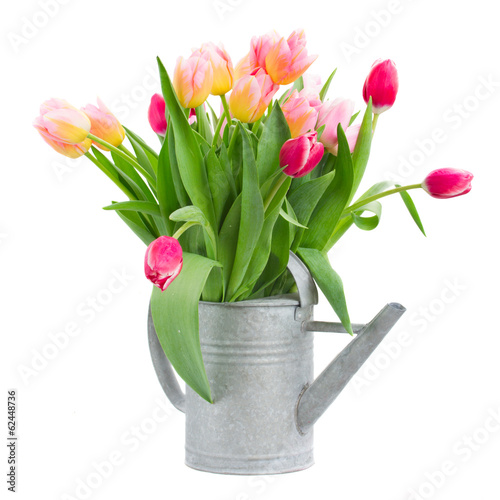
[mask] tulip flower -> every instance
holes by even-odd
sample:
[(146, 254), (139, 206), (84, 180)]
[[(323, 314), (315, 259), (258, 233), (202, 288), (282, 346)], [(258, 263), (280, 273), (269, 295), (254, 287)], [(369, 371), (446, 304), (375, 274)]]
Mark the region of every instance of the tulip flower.
[(303, 135), (312, 130), (314, 130), (318, 115), (318, 111), (310, 105), (308, 98), (299, 94), (295, 89), (290, 96), (285, 102), (282, 107), (283, 112), (290, 129), (291, 137), (294, 138)]
[(144, 266), (146, 276), (152, 283), (163, 291), (168, 287), (179, 274), (182, 268), (183, 260), (182, 248), (177, 239), (167, 236), (160, 236), (149, 245), (146, 251)]
[(266, 62), (265, 64), (266, 57), (271, 47), (278, 43), (281, 38), (279, 34), (275, 31), (273, 31), (261, 36), (252, 38), (251, 43), (251, 47), (249, 53), (242, 58), (237, 64), (235, 70), (235, 77), (237, 80), (250, 74), (261, 67), (266, 72)]
[(62, 99), (52, 99), (43, 103), (40, 108), (40, 114), (35, 120), (34, 125), (41, 135), (53, 142), (69, 144), (81, 144), (87, 137), (91, 128), (91, 123), (89, 118), (83, 113)]
[[(349, 131), (349, 123), (353, 113), (354, 107), (354, 102), (347, 99), (338, 98), (333, 101), (326, 101), (319, 109), (317, 124), (317, 128), (326, 125), (321, 136), (320, 140), (328, 151), (336, 155), (338, 148), (338, 141), (337, 130), (339, 123), (346, 133), (346, 137), (351, 138), (350, 147), (354, 148), (357, 137), (356, 129)], [(357, 131), (359, 134), (359, 129)]]
[[(116, 147), (120, 146), (125, 138), (125, 132), (121, 124), (117, 119), (101, 100), (97, 98), (98, 107), (91, 104), (89, 104), (81, 110), (89, 117), (91, 124), (90, 133)], [(101, 149), (107, 151), (109, 149), (94, 141), (94, 144)]]
[(465, 170), (449, 168), (444, 168), (435, 170), (428, 174), (422, 184), (423, 189), (434, 198), (443, 199), (460, 196), (468, 193), (471, 189), (471, 182), (473, 178), (473, 174)]
[(152, 96), (150, 104), (148, 111), (148, 119), (151, 127), (155, 133), (159, 135), (164, 137), (166, 135), (167, 125), (166, 117), (165, 113), (166, 107), (165, 101), (162, 95), (156, 93)]
[(272, 79), (262, 69), (258, 69), (251, 74), (244, 77), (237, 81), (230, 96), (229, 103), (229, 107), (232, 114), (235, 118), (245, 123), (252, 123), (261, 118), (276, 92), (278, 91), (279, 86), (273, 83)]
[(368, 103), (370, 97), (372, 98), (373, 114), (378, 115), (391, 108), (395, 101), (397, 95), (399, 83), (398, 82), (398, 75), (396, 66), (392, 60), (383, 60), (379, 59), (373, 65), (368, 76), (365, 81), (363, 89), (363, 97), (365, 102)]
[(201, 54), (205, 51), (209, 52), (210, 61), (213, 71), (213, 82), (210, 94), (215, 95), (224, 95), (232, 89), (234, 81), (234, 71), (232, 62), (230, 57), (224, 49), (210, 42), (202, 45), (201, 49), (197, 53)]
[(185, 108), (195, 108), (199, 106), (206, 100), (212, 89), (213, 81), (213, 71), (208, 50), (194, 52), (188, 59), (179, 58), (174, 72), (173, 85), (180, 103)]
[[(45, 142), (51, 146), (55, 151), (63, 155), (72, 159), (78, 158), (85, 154), (91, 148), (92, 142), (90, 138), (85, 139), (83, 142), (76, 144), (70, 144), (59, 142), (49, 138), (43, 134), (41, 135)], [(35, 128), (39, 129), (38, 128), (35, 123)]]
[(270, 48), (265, 60), (265, 68), (268, 73), (276, 84), (285, 85), (292, 83), (302, 75), (316, 59), (318, 56), (308, 56), (305, 46), (306, 42), (304, 31), (294, 31), (287, 40), (282, 38)]
[(280, 167), (282, 168), (286, 166), (283, 171), (286, 175), (293, 177), (302, 177), (306, 175), (314, 169), (322, 159), (324, 151), (324, 147), (322, 143), (317, 142), (317, 132), (312, 132), (286, 141), (282, 147), (279, 155)]

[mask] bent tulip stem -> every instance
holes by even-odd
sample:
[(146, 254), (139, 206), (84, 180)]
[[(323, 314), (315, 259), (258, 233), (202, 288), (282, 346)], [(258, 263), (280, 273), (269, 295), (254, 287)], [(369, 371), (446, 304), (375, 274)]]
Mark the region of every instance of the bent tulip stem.
[(264, 203), (264, 212), (266, 212), (274, 197), (276, 195), (280, 188), (288, 177), (286, 174), (282, 173), (280, 177), (277, 181), (272, 190), (268, 194)]
[(183, 233), (188, 229), (191, 227), (196, 225), (200, 223), (197, 222), (192, 221), (188, 222), (187, 222), (180, 227), (175, 233), (172, 237), (178, 240)]
[(156, 181), (136, 160), (120, 149), (94, 135), (89, 133), (88, 136), (91, 140), (102, 145), (111, 151), (112, 151), (132, 165), (135, 168), (154, 186), (156, 185)]
[(422, 188), (422, 184), (412, 184), (414, 185), (403, 186), (395, 188), (367, 198), (361, 200), (345, 209), (342, 214), (342, 217), (346, 217), (352, 212), (372, 202), (387, 196), (412, 189)]

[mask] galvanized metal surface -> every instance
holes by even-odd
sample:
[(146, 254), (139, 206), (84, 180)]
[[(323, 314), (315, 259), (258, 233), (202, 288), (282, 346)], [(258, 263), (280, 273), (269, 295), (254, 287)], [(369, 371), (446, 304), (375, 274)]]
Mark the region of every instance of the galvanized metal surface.
[(299, 294), (226, 304), (200, 302), (200, 340), (203, 357), (215, 404), (209, 404), (188, 387), (184, 396), (157, 338), (150, 313), (148, 327), (149, 343), (154, 366), (163, 389), (176, 408), (186, 412), (186, 464), (193, 468), (210, 472), (233, 474), (268, 474), (290, 472), (305, 469), (313, 464), (313, 424), (337, 396), (399, 318), (405, 309), (398, 304), (388, 304), (369, 325), (354, 325), (359, 334), (313, 383), (313, 327), (322, 331), (343, 332), (342, 326), (337, 323), (313, 322), (313, 307), (318, 299), (316, 286), (306, 267), (295, 255), (291, 253), (289, 268), (296, 281)]

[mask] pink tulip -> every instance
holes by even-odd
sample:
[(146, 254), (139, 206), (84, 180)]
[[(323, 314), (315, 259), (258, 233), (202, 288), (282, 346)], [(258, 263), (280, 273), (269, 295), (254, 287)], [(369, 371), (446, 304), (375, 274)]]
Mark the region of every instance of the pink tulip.
[(435, 170), (428, 174), (422, 184), (423, 189), (434, 198), (443, 199), (450, 198), (467, 194), (471, 189), (471, 182), (473, 178), (473, 174), (465, 170), (449, 168), (444, 168)]
[(278, 91), (279, 86), (273, 83), (272, 79), (267, 75), (263, 69), (258, 69), (251, 74), (243, 77), (237, 81), (229, 98), (229, 105), (232, 115), (237, 119), (245, 123), (253, 123), (263, 116), (274, 95)]
[(155, 133), (159, 135), (164, 137), (166, 135), (167, 125), (166, 117), (165, 113), (166, 107), (165, 101), (162, 95), (156, 93), (152, 96), (150, 104), (148, 111), (148, 119), (151, 127)]
[(269, 49), (265, 61), (265, 69), (271, 77), (274, 82), (280, 85), (286, 85), (292, 83), (302, 75), (316, 59), (318, 56), (308, 56), (305, 46), (306, 42), (304, 31), (294, 31), (286, 41), (283, 37)]
[[(356, 144), (360, 129), (361, 125), (354, 125), (348, 127), (345, 131), (345, 135), (348, 143), (350, 152), (353, 153)], [(338, 143), (328, 150), (336, 157), (338, 153)]]
[(212, 89), (213, 81), (213, 71), (209, 53), (206, 49), (205, 51), (196, 51), (187, 59), (179, 58), (176, 65), (173, 81), (173, 85), (180, 103), (185, 108), (195, 108), (201, 105), (206, 100)]
[(199, 51), (200, 55), (204, 51), (208, 51), (213, 71), (213, 82), (211, 90), (211, 95), (224, 95), (232, 89), (234, 81), (234, 71), (232, 62), (230, 57), (223, 47), (220, 47), (211, 42), (207, 43), (204, 43)]
[(306, 96), (301, 96), (295, 89), (290, 96), (285, 102), (282, 107), (283, 112), (290, 129), (291, 137), (294, 138), (305, 134), (310, 131), (314, 131), (318, 115), (318, 111), (310, 105), (309, 101)]
[(64, 100), (60, 99), (50, 99), (42, 104), (40, 108), (40, 114), (35, 120), (34, 125), (41, 135), (50, 141), (58, 143), (73, 144), (81, 144), (87, 137), (91, 128), (91, 122), (87, 116)]
[(283, 171), (287, 175), (294, 177), (302, 177), (306, 175), (314, 169), (322, 159), (324, 151), (324, 147), (322, 143), (317, 142), (317, 132), (312, 132), (285, 142), (281, 149), (279, 157), (281, 168), (285, 167)]
[(144, 266), (146, 276), (152, 283), (163, 291), (168, 287), (181, 271), (183, 262), (183, 258), (182, 249), (177, 239), (167, 236), (160, 236), (149, 245), (146, 251)]
[[(121, 124), (117, 119), (101, 100), (97, 98), (98, 107), (91, 104), (89, 104), (81, 110), (87, 115), (91, 122), (91, 128), (90, 132), (97, 137), (107, 142), (116, 147), (120, 146), (125, 138), (125, 132)], [(109, 149), (96, 142), (93, 143), (101, 149), (107, 151)]]
[(191, 125), (197, 121), (196, 111), (195, 108), (191, 108), (190, 111), (188, 119), (188, 123)]
[(363, 97), (366, 104), (372, 96), (373, 113), (378, 115), (392, 107), (396, 99), (399, 84), (398, 79), (398, 75), (395, 63), (391, 60), (383, 60), (379, 59), (373, 65), (368, 76), (365, 81), (363, 89)]
[(340, 124), (347, 135), (348, 126), (354, 110), (354, 102), (347, 99), (338, 98), (333, 101), (326, 101), (319, 109), (317, 128), (326, 125), (320, 138), (320, 142), (322, 142), (327, 150), (333, 154), (337, 154), (338, 146), (337, 126)]

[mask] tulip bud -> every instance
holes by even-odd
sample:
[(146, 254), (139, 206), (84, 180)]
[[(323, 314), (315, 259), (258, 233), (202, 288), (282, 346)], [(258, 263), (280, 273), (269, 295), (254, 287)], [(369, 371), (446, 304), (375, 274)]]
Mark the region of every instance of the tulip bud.
[(289, 126), (292, 138), (294, 138), (314, 130), (318, 115), (318, 111), (310, 105), (308, 98), (299, 94), (295, 89), (290, 96), (285, 102), (282, 107), (285, 118)]
[(230, 96), (229, 103), (230, 111), (235, 118), (245, 123), (252, 123), (261, 118), (274, 95), (278, 91), (279, 86), (274, 84), (270, 76), (266, 74), (264, 70), (259, 69), (237, 81)]
[(434, 198), (443, 199), (459, 196), (466, 194), (471, 190), (471, 182), (473, 178), (473, 174), (464, 170), (449, 168), (444, 168), (442, 169), (438, 169), (428, 174), (422, 184), (422, 188)]
[(308, 56), (305, 46), (306, 42), (304, 31), (294, 31), (286, 41), (283, 37), (269, 49), (265, 61), (265, 66), (266, 70), (276, 84), (285, 85), (292, 83), (302, 75), (317, 58), (317, 56)]
[(40, 109), (40, 114), (35, 120), (34, 125), (41, 135), (53, 142), (69, 144), (81, 144), (87, 137), (91, 128), (91, 123), (89, 119), (85, 114), (61, 99), (52, 99), (43, 103)]
[(219, 47), (213, 43), (210, 42), (203, 44), (199, 52), (200, 54), (204, 51), (208, 51), (213, 71), (213, 82), (211, 90), (211, 95), (224, 95), (232, 89), (234, 81), (234, 71), (232, 62), (230, 57), (222, 47)]
[(314, 169), (322, 159), (324, 151), (324, 147), (322, 143), (317, 142), (317, 132), (312, 132), (285, 142), (281, 149), (279, 157), (281, 168), (285, 167), (283, 171), (287, 175), (294, 177), (302, 177), (306, 175)]
[[(121, 124), (117, 119), (101, 100), (97, 98), (98, 107), (91, 104), (89, 104), (81, 110), (89, 117), (91, 124), (91, 128), (90, 132), (97, 137), (107, 142), (116, 147), (120, 146), (125, 138), (125, 132)], [(102, 150), (108, 151), (109, 149), (96, 142), (93, 143)]]
[(195, 108), (199, 106), (206, 100), (212, 89), (213, 81), (213, 71), (209, 51), (196, 51), (187, 59), (179, 58), (174, 72), (173, 85), (180, 103), (185, 108)]
[(317, 129), (324, 125), (325, 127), (321, 136), (320, 140), (324, 145), (327, 150), (333, 154), (336, 154), (338, 149), (338, 140), (337, 131), (339, 123), (347, 134), (348, 126), (354, 110), (354, 102), (347, 99), (338, 98), (333, 101), (326, 101), (319, 109), (317, 124)]
[(167, 128), (166, 114), (165, 116), (166, 106), (165, 101), (162, 95), (156, 93), (152, 96), (150, 104), (148, 111), (148, 119), (151, 127), (155, 133), (159, 135), (165, 137)]
[(370, 96), (372, 99), (372, 105), (373, 113), (378, 115), (392, 107), (396, 99), (399, 84), (398, 79), (398, 75), (395, 63), (390, 60), (383, 61), (379, 58), (373, 65), (368, 76), (365, 81), (363, 89), (363, 97), (365, 102), (368, 103)]
[(182, 249), (177, 239), (167, 236), (160, 236), (149, 245), (146, 251), (144, 266), (146, 276), (152, 283), (163, 291), (168, 287), (181, 271), (183, 262)]

